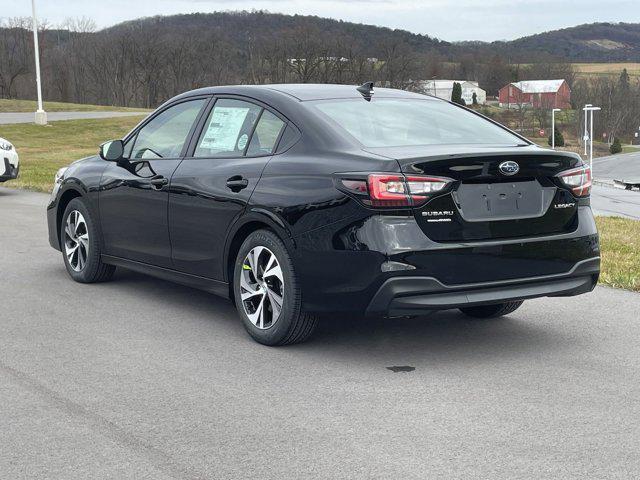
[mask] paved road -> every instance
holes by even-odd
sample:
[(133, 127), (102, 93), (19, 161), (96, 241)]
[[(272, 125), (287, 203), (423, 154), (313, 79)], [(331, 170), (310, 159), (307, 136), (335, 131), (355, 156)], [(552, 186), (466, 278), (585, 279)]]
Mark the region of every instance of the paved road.
[[(248, 339), (228, 302), (205, 293), (122, 271), (112, 283), (84, 286), (68, 280), (60, 256), (47, 245), (44, 218), (45, 195), (0, 189), (0, 280), (3, 306), (0, 312), (0, 478), (99, 479), (228, 479), (251, 478), (285, 479), (566, 478), (637, 478), (640, 473), (640, 295), (604, 288), (578, 298), (533, 300), (504, 320), (472, 321), (454, 312), (442, 312), (426, 318), (363, 322), (343, 317), (327, 320), (312, 343), (285, 348), (265, 348)], [(415, 371), (394, 373), (389, 366), (413, 366)]]
[[(596, 215), (621, 216), (640, 220), (640, 192), (617, 189), (595, 185), (592, 194), (592, 206)], [(602, 157), (593, 160), (593, 171), (595, 180), (613, 185), (613, 180), (640, 181), (640, 151), (638, 152)]]
[[(131, 116), (145, 115), (149, 112), (120, 112), (98, 111), (92, 112), (47, 112), (48, 121), (70, 120), (79, 119), (96, 119)], [(19, 113), (0, 113), (0, 124), (29, 123), (34, 123), (34, 112), (21, 112)]]
[(593, 160), (593, 172), (595, 180), (621, 180), (640, 181), (640, 151), (631, 153), (621, 154), (597, 158)]
[(594, 185), (592, 188), (591, 203), (594, 214), (606, 216), (620, 216), (640, 220), (640, 192), (623, 190), (617, 188)]

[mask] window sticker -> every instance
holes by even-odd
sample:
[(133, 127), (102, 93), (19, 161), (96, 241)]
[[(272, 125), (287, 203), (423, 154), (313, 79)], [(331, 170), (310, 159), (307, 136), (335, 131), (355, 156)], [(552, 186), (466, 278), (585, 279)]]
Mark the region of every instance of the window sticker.
[(220, 151), (233, 151), (236, 145), (236, 141), (249, 111), (249, 108), (228, 107), (215, 107), (206, 132), (199, 147)]
[(248, 140), (248, 136), (247, 134), (243, 134), (239, 139), (238, 142), (238, 150), (244, 150), (244, 149), (246, 146)]

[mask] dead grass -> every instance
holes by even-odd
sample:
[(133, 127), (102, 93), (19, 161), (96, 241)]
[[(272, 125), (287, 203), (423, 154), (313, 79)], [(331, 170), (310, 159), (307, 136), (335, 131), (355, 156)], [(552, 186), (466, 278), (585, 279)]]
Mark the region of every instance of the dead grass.
[(575, 71), (578, 76), (591, 76), (595, 77), (600, 76), (619, 76), (623, 69), (626, 68), (629, 75), (632, 76), (640, 76), (640, 63), (573, 63), (572, 65)]

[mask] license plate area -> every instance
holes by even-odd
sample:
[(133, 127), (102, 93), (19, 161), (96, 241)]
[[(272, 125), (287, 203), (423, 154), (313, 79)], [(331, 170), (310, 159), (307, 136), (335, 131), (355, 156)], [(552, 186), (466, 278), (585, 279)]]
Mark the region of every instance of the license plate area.
[(460, 184), (457, 190), (453, 192), (453, 197), (460, 214), (465, 221), (474, 222), (534, 218), (543, 216), (551, 204), (556, 191), (556, 187), (542, 187), (537, 180), (515, 182), (479, 184)]

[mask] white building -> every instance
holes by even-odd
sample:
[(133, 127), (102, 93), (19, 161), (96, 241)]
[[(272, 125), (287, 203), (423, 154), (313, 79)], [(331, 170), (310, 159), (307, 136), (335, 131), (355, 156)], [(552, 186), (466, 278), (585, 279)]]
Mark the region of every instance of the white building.
[(454, 83), (460, 83), (462, 90), (462, 97), (467, 105), (471, 105), (473, 102), (473, 93), (476, 93), (478, 104), (485, 104), (486, 100), (486, 91), (482, 89), (478, 86), (478, 82), (463, 80), (424, 80), (417, 82), (423, 94), (432, 95), (442, 99), (451, 100)]

